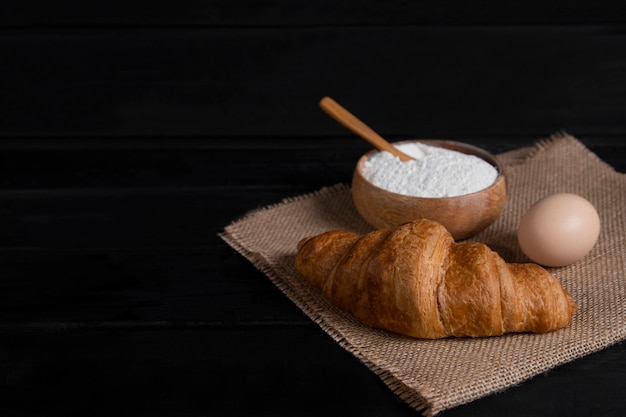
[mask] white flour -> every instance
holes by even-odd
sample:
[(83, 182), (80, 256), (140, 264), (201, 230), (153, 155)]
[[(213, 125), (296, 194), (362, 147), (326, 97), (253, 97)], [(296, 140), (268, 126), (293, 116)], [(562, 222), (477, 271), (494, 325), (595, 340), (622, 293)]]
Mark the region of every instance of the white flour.
[(404, 195), (422, 197), (450, 197), (473, 193), (489, 186), (494, 183), (498, 175), (497, 169), (489, 163), (478, 157), (455, 151), (414, 142), (395, 144), (398, 149), (415, 158), (415, 160), (404, 162), (390, 153), (385, 151), (376, 153), (365, 162), (363, 169), (363, 176), (378, 187)]

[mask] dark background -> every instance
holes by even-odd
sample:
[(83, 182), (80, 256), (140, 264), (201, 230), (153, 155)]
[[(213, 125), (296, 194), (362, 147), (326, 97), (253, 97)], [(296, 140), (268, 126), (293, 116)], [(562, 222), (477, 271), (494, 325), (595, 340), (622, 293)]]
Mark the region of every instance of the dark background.
[[(349, 179), (355, 162), (370, 147), (325, 115), (318, 107), (320, 97), (330, 95), (391, 140), (429, 138), (461, 140), (498, 152), (529, 145), (558, 131), (568, 131), (620, 172), (626, 172), (626, 69), (626, 7), (623, 2), (433, 1), (202, 1), (104, 2), (27, 0), (0, 4), (0, 414), (9, 416), (84, 415), (199, 416), (416, 415), (375, 376), (306, 317), (258, 271), (216, 236), (229, 222), (256, 208)], [(450, 416), (491, 415), (621, 415), (625, 408), (626, 350), (620, 344), (543, 374), (510, 390), (443, 413)]]

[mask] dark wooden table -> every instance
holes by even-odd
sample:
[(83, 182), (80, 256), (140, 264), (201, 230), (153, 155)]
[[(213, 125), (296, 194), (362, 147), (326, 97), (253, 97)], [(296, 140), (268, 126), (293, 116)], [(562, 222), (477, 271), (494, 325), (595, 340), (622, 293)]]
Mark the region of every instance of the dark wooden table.
[[(250, 210), (330, 184), (348, 181), (354, 162), (364, 148), (357, 139), (344, 137), (314, 143), (290, 142), (246, 149), (223, 142), (189, 141), (175, 145), (113, 146), (108, 142), (86, 148), (74, 142), (47, 148), (44, 143), (4, 142), (0, 152), (3, 188), (0, 194), (0, 270), (0, 368), (1, 372), (0, 409), (1, 415), (49, 415), (59, 411), (84, 415), (198, 416), (416, 415), (358, 360), (342, 348), (292, 304), (267, 278), (216, 236), (226, 224)], [(504, 409), (509, 416), (548, 415), (618, 415), (626, 409), (626, 350), (621, 344), (549, 371), (507, 391), (446, 412), (446, 416), (501, 415)], [(626, 148), (619, 144), (595, 146), (591, 138), (585, 143), (623, 173), (626, 169)], [(530, 144), (533, 140), (473, 141), (489, 149), (504, 149)]]
[[(575, 136), (617, 170), (626, 173), (626, 70), (624, 5), (620, 2), (536, 2), (501, 2), (312, 1), (296, 5), (288, 0), (100, 2), (28, 0), (0, 5), (0, 416), (67, 416), (418, 416), (393, 394), (379, 378), (314, 324), (261, 273), (216, 236), (227, 224), (254, 209), (330, 185), (349, 182), (356, 159), (370, 147), (321, 112), (316, 102), (329, 94), (393, 141), (413, 137), (463, 140), (496, 153), (532, 144), (562, 129)], [(626, 410), (626, 348), (619, 344), (557, 368), (506, 391), (445, 412), (443, 416), (622, 416)]]

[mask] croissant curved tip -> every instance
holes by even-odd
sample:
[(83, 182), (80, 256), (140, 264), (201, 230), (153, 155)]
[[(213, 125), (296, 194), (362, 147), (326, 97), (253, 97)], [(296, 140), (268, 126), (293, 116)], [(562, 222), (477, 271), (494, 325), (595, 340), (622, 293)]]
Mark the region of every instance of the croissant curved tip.
[(313, 239), (314, 236), (309, 236), (302, 238), (297, 244), (297, 251), (300, 251), (302, 248), (309, 240)]

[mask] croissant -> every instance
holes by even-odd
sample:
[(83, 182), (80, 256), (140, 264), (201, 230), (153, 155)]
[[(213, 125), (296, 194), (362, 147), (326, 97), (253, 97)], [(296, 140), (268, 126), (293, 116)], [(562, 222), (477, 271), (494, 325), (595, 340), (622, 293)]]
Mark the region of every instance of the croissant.
[(476, 337), (495, 336), (511, 332), (544, 333), (568, 326), (577, 307), (571, 296), (548, 271), (534, 263), (509, 263), (482, 242), (455, 242), (450, 233), (439, 222), (423, 219), (401, 225), (394, 230), (380, 229), (361, 236), (347, 231), (332, 230), (313, 237), (304, 238), (298, 243), (295, 264), (297, 271), (313, 286), (319, 288), (325, 297), (338, 307), (352, 314), (357, 320), (366, 325), (417, 338)]

